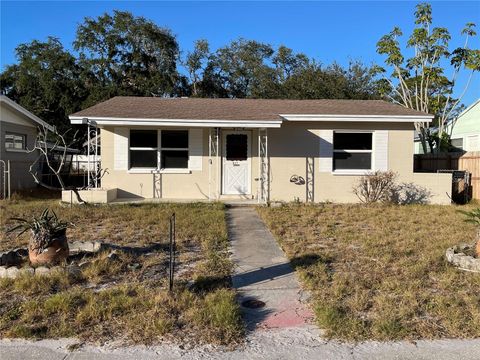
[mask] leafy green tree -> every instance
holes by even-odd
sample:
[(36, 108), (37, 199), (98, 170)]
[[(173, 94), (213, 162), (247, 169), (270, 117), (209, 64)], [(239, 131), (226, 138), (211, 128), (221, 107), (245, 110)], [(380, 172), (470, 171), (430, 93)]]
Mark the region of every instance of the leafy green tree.
[(306, 66), (302, 66), (292, 75), (287, 79), (283, 85), (285, 98), (300, 99), (378, 99), (380, 95), (375, 77), (371, 69), (358, 62), (351, 62), (348, 68), (345, 69), (336, 63), (324, 68), (319, 64), (314, 61), (310, 61)]
[(196, 97), (199, 95), (199, 91), (198, 84), (200, 83), (201, 79), (205, 77), (205, 73), (211, 54), (210, 55), (209, 45), (208, 41), (204, 39), (200, 39), (195, 42), (193, 51), (188, 53), (186, 58), (185, 65), (188, 71), (189, 75), (189, 79), (191, 83), (192, 89), (192, 95)]
[(179, 53), (178, 43), (170, 30), (158, 26), (152, 22), (142, 17), (135, 17), (130, 12), (114, 11), (113, 16), (107, 13), (95, 19), (87, 17), (78, 28), (74, 48), (80, 52), (80, 62), (83, 69), (82, 75), (89, 90), (89, 103), (97, 102), (115, 95), (164, 96), (172, 95), (179, 77), (176, 66)]
[(308, 66), (310, 61), (306, 55), (302, 53), (294, 54), (293, 50), (283, 45), (281, 45), (277, 50), (272, 59), (273, 64), (275, 65), (279, 82), (283, 83), (292, 76), (303, 70)]
[(213, 65), (216, 69), (218, 74), (218, 78), (222, 80), (223, 86), (231, 97), (240, 98), (250, 97), (255, 94), (258, 95), (260, 82), (268, 77), (271, 70), (266, 62), (270, 59), (274, 52), (270, 45), (251, 40), (240, 39), (233, 41), (228, 45), (217, 50), (213, 58)]
[(65, 132), (70, 126), (68, 118), (69, 114), (79, 110), (82, 102), (86, 96), (86, 91), (82, 83), (79, 79), (81, 70), (72, 54), (65, 50), (57, 38), (49, 37), (45, 43), (35, 40), (29, 43), (19, 45), (16, 49), (17, 64), (7, 66), (0, 76), (1, 92), (50, 124), (56, 126), (60, 132)]
[[(447, 28), (437, 27), (432, 27), (432, 12), (431, 5), (427, 3), (421, 3), (416, 6), (415, 17), (416, 26), (406, 42), (406, 48), (413, 49), (413, 56), (406, 58), (406, 49), (402, 49), (398, 38), (403, 35), (400, 28), (396, 27), (388, 34), (382, 37), (377, 44), (377, 52), (386, 56), (385, 63), (391, 70), (391, 74), (387, 75), (385, 69), (381, 67), (376, 67), (377, 73), (383, 74), (382, 88), (386, 96), (392, 101), (403, 106), (427, 113), (435, 114), (435, 124), (438, 129), (437, 134), (430, 132), (429, 123), (421, 122), (414, 124), (419, 134), (424, 152), (428, 152), (428, 144), (432, 152), (434, 143), (438, 152), (442, 146), (443, 133), (447, 124), (451, 123), (453, 128), (455, 117), (459, 110), (462, 98), (467, 90), (474, 72), (480, 70), (480, 50), (468, 48), (468, 39), (476, 35), (474, 23), (467, 23), (461, 34), (465, 36), (465, 41), (463, 46), (450, 51), (449, 46), (451, 36)], [(457, 84), (458, 75), (462, 71), (469, 72), (469, 77), (466, 85), (458, 98), (453, 98), (452, 95)], [(445, 73), (444, 63), (450, 63), (453, 69), (453, 73), (449, 78)]]

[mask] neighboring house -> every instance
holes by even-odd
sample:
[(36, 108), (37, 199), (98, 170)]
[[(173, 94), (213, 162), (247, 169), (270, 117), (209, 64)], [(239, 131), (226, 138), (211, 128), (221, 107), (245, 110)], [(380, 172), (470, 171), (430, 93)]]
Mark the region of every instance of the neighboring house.
[[(82, 154), (77, 154), (73, 156), (72, 161), (72, 172), (86, 172), (89, 168), (91, 172), (95, 171), (97, 162), (100, 162), (101, 156), (101, 140), (100, 135), (90, 138), (90, 142), (86, 140), (82, 145)], [(98, 151), (95, 155), (95, 148)]]
[(419, 134), (415, 129), (414, 134), (414, 154), (424, 154), (424, 153), (420, 138)]
[(460, 151), (470, 152), (473, 151), (480, 151), (480, 99), (479, 99), (471, 105), (460, 114), (452, 129), (450, 126), (446, 128), (447, 133), (451, 134), (451, 145)]
[[(450, 135), (452, 148), (453, 147), (452, 151), (466, 152), (473, 151), (480, 151), (480, 99), (478, 99), (461, 113), (457, 118), (452, 129), (452, 125), (448, 125), (445, 129), (445, 132)], [(415, 134), (415, 146), (414, 144), (415, 154), (423, 154), (423, 149), (418, 134)]]
[(375, 100), (282, 100), (226, 99), (115, 97), (69, 116), (72, 124), (95, 124), (101, 128), (101, 164), (106, 173), (102, 179), (102, 188), (116, 190), (119, 198), (204, 199), (255, 199), (260, 202), (273, 201), (357, 202), (351, 189), (361, 176), (376, 170), (392, 170), (399, 174), (399, 181), (414, 184), (431, 192), (430, 202), (450, 204), (451, 174), (413, 173), (413, 159), (414, 121), (431, 121), (432, 116), (386, 102)]
[[(54, 129), (35, 115), (5, 96), (0, 95), (0, 159), (6, 163), (10, 161), (10, 177), (11, 191), (35, 187), (35, 183), (32, 176), (29, 172), (30, 165), (35, 161), (38, 156), (37, 151), (31, 152), (27, 151), (33, 149), (37, 138), (38, 127), (44, 126), (50, 130)], [(0, 181), (3, 190), (3, 164), (0, 167)]]

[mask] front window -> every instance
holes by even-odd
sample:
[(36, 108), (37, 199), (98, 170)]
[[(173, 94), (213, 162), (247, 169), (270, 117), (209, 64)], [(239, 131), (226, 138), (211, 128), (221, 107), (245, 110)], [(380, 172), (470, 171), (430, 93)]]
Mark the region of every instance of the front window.
[(158, 161), (158, 135), (156, 130), (130, 130), (130, 168), (143, 168), (156, 169)]
[(372, 132), (334, 132), (333, 143), (333, 147), (334, 151), (333, 156), (333, 171), (341, 170), (339, 171), (348, 170), (371, 170), (372, 166)]
[(188, 130), (164, 130), (160, 131), (154, 130), (130, 130), (130, 168), (149, 169), (187, 169), (189, 156), (188, 145)]
[(161, 130), (161, 169), (188, 169), (188, 159), (189, 155), (188, 150), (188, 130)]
[(13, 133), (7, 132), (5, 135), (5, 147), (6, 149), (19, 150), (26, 150), (26, 135), (22, 134)]

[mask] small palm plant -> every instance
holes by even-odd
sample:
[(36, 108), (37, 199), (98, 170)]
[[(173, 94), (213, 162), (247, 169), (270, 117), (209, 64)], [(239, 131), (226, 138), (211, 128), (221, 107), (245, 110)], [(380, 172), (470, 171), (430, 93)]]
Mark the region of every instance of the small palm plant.
[(29, 230), (31, 231), (31, 236), (28, 245), (30, 262), (34, 265), (53, 264), (65, 259), (69, 253), (66, 235), (66, 229), (74, 224), (59, 220), (55, 212), (46, 208), (39, 217), (33, 217), (31, 221), (21, 218), (10, 218), (20, 223), (6, 231), (9, 233), (20, 230), (17, 237)]
[(466, 216), (465, 222), (466, 221), (477, 225), (477, 229), (476, 250), (476, 256), (480, 258), (480, 208), (478, 208), (471, 211), (464, 211), (460, 210), (458, 211)]

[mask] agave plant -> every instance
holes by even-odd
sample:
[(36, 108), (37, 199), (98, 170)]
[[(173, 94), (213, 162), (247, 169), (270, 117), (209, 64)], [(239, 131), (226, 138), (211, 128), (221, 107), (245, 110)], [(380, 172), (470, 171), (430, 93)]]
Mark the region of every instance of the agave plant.
[(476, 249), (476, 253), (477, 257), (480, 257), (480, 208), (478, 208), (471, 211), (466, 211), (460, 210), (458, 211), (466, 216), (465, 222), (466, 221), (477, 225), (477, 230)]
[(75, 226), (72, 223), (59, 220), (55, 212), (47, 208), (41, 213), (40, 217), (33, 217), (32, 220), (28, 220), (21, 218), (10, 218), (20, 223), (15, 226), (7, 230), (7, 234), (18, 230), (22, 230), (17, 235), (17, 237), (29, 230), (31, 231), (32, 235), (29, 244), (29, 250), (39, 253), (51, 245), (52, 241), (65, 236), (66, 229), (71, 226)]
[(478, 208), (471, 211), (466, 212), (468, 211), (459, 210), (459, 212), (465, 215), (466, 217), (465, 221), (468, 222), (473, 223), (479, 226), (480, 226), (480, 208)]

